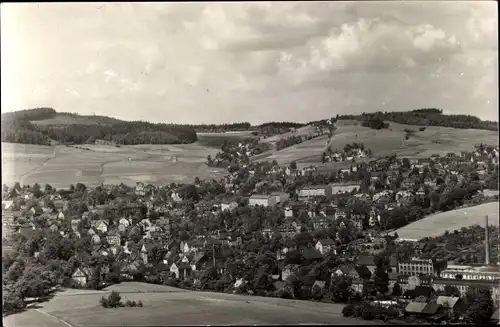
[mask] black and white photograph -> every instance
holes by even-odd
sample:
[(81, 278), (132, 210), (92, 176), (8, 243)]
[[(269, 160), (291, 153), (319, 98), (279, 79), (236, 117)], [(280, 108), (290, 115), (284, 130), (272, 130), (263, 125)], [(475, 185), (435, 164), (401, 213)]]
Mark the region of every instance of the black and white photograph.
[(2, 2), (1, 10), (2, 307), (4, 327), (231, 326), (299, 325), (499, 324), (500, 295), (498, 1), (413, 1), (37, 2)]

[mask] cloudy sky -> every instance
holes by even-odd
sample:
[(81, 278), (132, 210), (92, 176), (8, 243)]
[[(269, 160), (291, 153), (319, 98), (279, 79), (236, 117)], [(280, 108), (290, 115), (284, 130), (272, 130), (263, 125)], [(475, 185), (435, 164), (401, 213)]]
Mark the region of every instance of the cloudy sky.
[(106, 115), (128, 120), (145, 120), (157, 122), (200, 123), (287, 121), (306, 121), (330, 117), (338, 113), (357, 113), (375, 111), (400, 111), (429, 107), (442, 108), (446, 113), (473, 114), (483, 119), (498, 120), (498, 30), (496, 1), (463, 1), (415, 2), (296, 2), (218, 3), (34, 4), (2, 4), (1, 18), (2, 112), (49, 105), (58, 111)]

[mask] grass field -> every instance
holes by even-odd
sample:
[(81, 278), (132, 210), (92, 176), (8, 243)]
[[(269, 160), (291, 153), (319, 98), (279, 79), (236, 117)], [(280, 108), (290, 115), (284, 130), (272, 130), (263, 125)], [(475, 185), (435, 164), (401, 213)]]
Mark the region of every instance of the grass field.
[[(276, 160), (281, 164), (287, 164), (293, 161), (305, 164), (318, 164), (321, 160), (321, 155), (329, 146), (331, 150), (342, 149), (346, 144), (363, 143), (365, 147), (371, 149), (374, 157), (381, 157), (395, 154), (400, 157), (429, 157), (433, 154), (445, 155), (450, 152), (470, 151), (477, 144), (482, 142), (488, 144), (498, 144), (498, 134), (492, 131), (469, 129), (459, 129), (429, 126), (423, 131), (419, 131), (420, 126), (406, 125), (390, 122), (390, 129), (376, 130), (361, 126), (360, 122), (349, 120), (339, 120), (337, 124), (337, 130), (329, 141), (326, 135), (279, 151), (272, 151), (256, 157), (254, 161)], [(311, 125), (298, 129), (296, 133), (289, 133), (265, 139), (269, 143), (291, 135), (306, 135), (313, 131)], [(405, 129), (416, 131), (408, 140), (404, 139), (406, 135)]]
[[(493, 131), (470, 129), (460, 129), (430, 126), (426, 127), (425, 131), (419, 131), (420, 126), (406, 125), (390, 122), (389, 129), (378, 130), (362, 127), (361, 124), (354, 125), (355, 121), (338, 121), (336, 132), (330, 142), (330, 149), (343, 148), (345, 144), (355, 142), (364, 144), (366, 148), (370, 148), (376, 157), (396, 154), (401, 157), (405, 156), (410, 157), (428, 157), (436, 153), (442, 155), (450, 152), (471, 151), (475, 145), (482, 142), (488, 144), (498, 144), (498, 136), (497, 132)], [(415, 131), (414, 135), (405, 141), (406, 129)]]
[(10, 185), (17, 181), (23, 184), (49, 184), (57, 188), (67, 188), (71, 184), (84, 183), (90, 186), (96, 186), (102, 183), (124, 183), (128, 185), (134, 185), (139, 181), (151, 183), (192, 182), (197, 177), (218, 179), (225, 175), (225, 170), (218, 168), (213, 168), (206, 166), (205, 162), (208, 155), (214, 156), (218, 150), (214, 148), (196, 144), (174, 145), (148, 145), (115, 147), (102, 145), (88, 146), (92, 151), (62, 146), (45, 146), (14, 144), (6, 144), (2, 143), (2, 182)]
[(75, 115), (64, 113), (57, 113), (54, 118), (39, 120), (31, 121), (31, 123), (38, 125), (69, 125), (76, 124), (87, 125), (106, 124), (110, 124), (120, 122), (120, 120), (111, 117), (101, 116), (96, 116), (92, 115), (86, 116)]
[[(135, 326), (184, 325), (239, 325), (262, 324), (297, 324), (301, 323), (318, 324), (376, 324), (368, 322), (345, 318), (341, 316), (342, 305), (280, 299), (205, 292), (185, 291), (165, 286), (136, 283), (124, 283), (119, 285), (115, 285), (102, 292), (90, 291), (66, 291), (57, 295), (48, 302), (41, 304), (40, 311), (44, 312), (44, 319), (48, 322), (49, 316), (57, 322), (52, 325), (32, 320), (32, 324), (26, 323), (26, 318), (23, 327), (31, 327), (60, 326), (62, 320), (67, 327), (102, 326)], [(121, 292), (122, 302), (127, 300), (142, 301), (145, 307), (129, 308), (105, 309), (99, 306), (99, 300), (103, 295), (107, 295), (112, 289)], [(33, 313), (29, 311), (4, 318), (4, 326), (10, 327), (19, 326), (16, 322)]]
[(492, 202), (476, 206), (453, 210), (432, 215), (396, 230), (399, 237), (404, 239), (419, 240), (425, 237), (434, 237), (442, 235), (447, 231), (452, 232), (461, 228), (478, 224), (479, 225), (484, 226), (484, 219), (485, 215), (488, 215), (490, 224), (498, 226), (499, 214), (498, 212), (499, 206), (498, 202)]

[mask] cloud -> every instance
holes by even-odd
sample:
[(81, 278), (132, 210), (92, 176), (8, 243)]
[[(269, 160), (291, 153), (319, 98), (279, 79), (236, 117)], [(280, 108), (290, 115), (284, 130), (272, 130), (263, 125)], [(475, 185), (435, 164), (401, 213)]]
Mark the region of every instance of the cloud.
[(350, 113), (382, 110), (406, 110), (422, 107), (440, 107), (448, 112), (476, 114), (484, 118), (496, 119), (498, 70), (497, 13), (495, 2), (256, 2), (251, 3), (126, 3), (4, 4), (2, 12), (2, 46), (2, 67), (2, 109), (18, 109), (49, 105), (60, 111), (94, 112), (126, 119), (142, 119), (165, 122), (196, 123), (215, 123), (246, 120), (256, 123), (268, 120), (297, 120), (304, 121), (333, 116), (337, 113)]

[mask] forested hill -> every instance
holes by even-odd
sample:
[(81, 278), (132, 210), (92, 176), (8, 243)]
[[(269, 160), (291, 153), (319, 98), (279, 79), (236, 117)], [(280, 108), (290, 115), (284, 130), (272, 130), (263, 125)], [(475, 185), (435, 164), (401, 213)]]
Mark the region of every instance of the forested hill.
[(403, 112), (386, 112), (364, 113), (360, 115), (344, 115), (337, 117), (340, 119), (353, 119), (361, 121), (367, 121), (375, 117), (383, 121), (391, 121), (396, 123), (421, 126), (435, 126), (465, 129), (481, 129), (485, 130), (498, 131), (498, 122), (490, 121), (483, 121), (475, 116), (467, 115), (445, 115), (441, 109), (429, 108), (427, 109), (419, 109)]
[(38, 108), (6, 113), (1, 115), (1, 142), (36, 144), (50, 144), (52, 140), (63, 143), (71, 143), (78, 144), (91, 143), (98, 139), (110, 141), (120, 144), (168, 144), (191, 143), (197, 141), (196, 131), (192, 127), (172, 124), (157, 124), (141, 121), (124, 121), (104, 116), (86, 116), (68, 113), (59, 113), (51, 108)]

